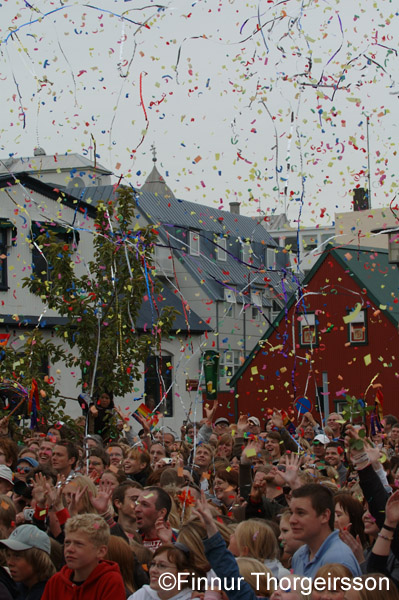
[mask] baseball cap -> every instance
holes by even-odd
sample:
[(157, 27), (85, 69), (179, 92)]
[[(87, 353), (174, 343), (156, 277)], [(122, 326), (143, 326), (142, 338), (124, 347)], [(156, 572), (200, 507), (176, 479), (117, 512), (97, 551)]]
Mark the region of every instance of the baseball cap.
[(230, 424), (229, 420), (225, 417), (221, 417), (217, 419), (216, 418), (215, 425), (216, 425), (220, 424), (225, 423), (229, 425), (231, 425)]
[(6, 480), (7, 481), (13, 485), (14, 484), (13, 479), (13, 474), (10, 468), (4, 465), (0, 465), (0, 479)]
[(26, 462), (31, 465), (32, 468), (37, 468), (39, 465), (38, 461), (31, 457), (24, 456), (19, 459), (17, 463), (17, 467), (21, 462)]
[(317, 441), (323, 444), (324, 445), (329, 443), (330, 441), (330, 439), (324, 434), (319, 434), (314, 438), (313, 442), (316, 441)]
[(254, 416), (252, 416), (248, 418), (248, 422), (250, 422), (254, 425), (259, 427), (260, 425), (260, 420), (256, 417)]
[(50, 555), (51, 545), (49, 536), (35, 526), (26, 524), (18, 527), (11, 533), (8, 539), (0, 540), (0, 544), (8, 548), (13, 551), (21, 551), (36, 548), (44, 551)]

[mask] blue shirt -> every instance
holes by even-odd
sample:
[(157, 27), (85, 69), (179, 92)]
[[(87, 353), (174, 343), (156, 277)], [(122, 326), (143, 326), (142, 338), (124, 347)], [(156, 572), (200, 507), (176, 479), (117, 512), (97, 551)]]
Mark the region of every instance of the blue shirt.
[(360, 576), (362, 573), (358, 563), (350, 547), (339, 538), (339, 531), (335, 530), (328, 536), (320, 547), (312, 560), (309, 559), (310, 551), (308, 545), (301, 546), (295, 553), (292, 560), (292, 567), (294, 574), (310, 577), (314, 578), (319, 568), (324, 565), (334, 563), (338, 563), (345, 566), (352, 572), (353, 576)]

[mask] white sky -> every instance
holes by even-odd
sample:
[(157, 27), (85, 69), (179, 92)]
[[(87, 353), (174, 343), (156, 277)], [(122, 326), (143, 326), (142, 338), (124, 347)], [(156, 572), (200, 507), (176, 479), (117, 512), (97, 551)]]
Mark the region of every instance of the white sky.
[[(303, 179), (304, 189), (301, 223), (328, 225), (336, 210), (351, 210), (351, 188), (367, 183), (366, 114), (370, 115), (370, 155), (373, 207), (387, 205), (396, 194), (399, 168), (397, 111), (399, 94), (398, 19), (394, 1), (384, 0), (286, 1), (205, 0), (160, 2), (161, 10), (150, 0), (96, 0), (90, 5), (83, 2), (1, 0), (0, 5), (0, 93), (2, 108), (0, 115), (1, 157), (32, 155), (34, 146), (41, 145), (48, 153), (79, 152), (91, 157), (94, 136), (99, 163), (126, 177), (134, 186), (141, 186), (152, 167), (151, 143), (156, 143), (159, 168), (177, 197), (227, 209), (229, 201), (240, 199), (244, 214), (283, 209), (287, 184), (286, 204), (290, 220), (298, 219)], [(141, 27), (129, 20), (148, 24)]]

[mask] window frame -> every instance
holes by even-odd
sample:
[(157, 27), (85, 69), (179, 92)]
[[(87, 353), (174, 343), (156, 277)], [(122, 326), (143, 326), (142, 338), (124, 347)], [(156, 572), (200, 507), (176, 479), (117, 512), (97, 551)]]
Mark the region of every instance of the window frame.
[(227, 261), (227, 239), (224, 237), (217, 237), (215, 243), (216, 244), (215, 249), (216, 258), (218, 261), (225, 262)]
[(228, 288), (224, 288), (224, 303), (227, 304), (227, 308), (225, 308), (224, 312), (225, 316), (228, 316), (234, 318), (235, 316), (235, 308), (234, 308), (237, 303), (236, 295), (233, 291)]
[[(219, 378), (222, 380), (229, 380), (242, 365), (241, 357), (243, 356), (243, 352), (238, 349), (231, 350), (226, 348), (225, 352), (223, 349), (220, 353), (219, 372)], [(226, 362), (226, 358), (231, 354), (232, 359)], [(225, 366), (230, 370), (230, 374), (226, 373)]]
[(251, 264), (251, 244), (248, 242), (243, 241), (241, 244), (241, 253), (240, 251), (241, 257), (241, 261), (246, 264)]
[(4, 254), (4, 258), (0, 258), (0, 291), (8, 291), (9, 288), (8, 283), (8, 250), (9, 246), (8, 241), (9, 241), (8, 228), (0, 228), (0, 255), (3, 256)]
[[(174, 417), (173, 379), (173, 356), (168, 354), (162, 354), (161, 377), (165, 385), (165, 390), (168, 390), (166, 396), (161, 405), (156, 409), (161, 414), (166, 418)], [(155, 406), (158, 406), (160, 399), (160, 389), (162, 382), (159, 376), (158, 363), (161, 357), (152, 354), (147, 357), (145, 364), (144, 381), (145, 403), (148, 407), (146, 398), (150, 395), (154, 397)], [(155, 370), (156, 376), (152, 376), (148, 377), (148, 373), (150, 368)], [(171, 367), (166, 366), (171, 362)], [(148, 382), (153, 383), (150, 386)]]
[(32, 274), (35, 274), (38, 279), (43, 282), (47, 281), (51, 281), (51, 270), (45, 257), (45, 252), (39, 250), (36, 241), (39, 236), (45, 234), (46, 232), (55, 234), (57, 238), (57, 243), (65, 245), (67, 243), (72, 251), (72, 241), (76, 242), (76, 247), (79, 243), (80, 237), (79, 232), (75, 232), (72, 228), (62, 226), (55, 222), (46, 222), (34, 221), (32, 224), (32, 229), (30, 234), (32, 246)]
[[(302, 319), (298, 322), (299, 326), (299, 339), (300, 347), (309, 348), (318, 346), (318, 324), (315, 312), (308, 312), (306, 313), (301, 313)], [(305, 341), (303, 336), (304, 330), (310, 327), (314, 327), (313, 341)]]
[(250, 298), (251, 302), (251, 309), (252, 319), (258, 320), (262, 314), (263, 308), (263, 290), (255, 288), (251, 290)]
[[(368, 345), (368, 327), (367, 312), (365, 309), (361, 309), (354, 319), (347, 324), (348, 342), (353, 346), (361, 346)], [(361, 324), (359, 323), (363, 323), (364, 336), (364, 340), (357, 340), (352, 338), (352, 334), (354, 330), (354, 326)], [(347, 312), (350, 314), (350, 311)], [(359, 316), (362, 315), (362, 317)]]
[[(265, 252), (266, 256), (266, 265), (265, 265), (267, 269), (273, 269), (273, 271), (276, 267), (276, 253), (273, 247), (267, 247)], [(271, 261), (270, 262), (270, 258), (269, 258), (272, 253), (273, 257)]]
[[(189, 254), (192, 256), (200, 256), (200, 238), (199, 231), (193, 230), (189, 230)], [(194, 242), (196, 242), (197, 248), (195, 248), (195, 246)]]

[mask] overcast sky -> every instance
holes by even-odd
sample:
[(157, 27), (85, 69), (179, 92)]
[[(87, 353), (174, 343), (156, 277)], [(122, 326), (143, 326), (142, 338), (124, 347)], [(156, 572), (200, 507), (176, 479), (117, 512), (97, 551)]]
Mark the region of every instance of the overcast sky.
[(330, 224), (336, 210), (351, 209), (350, 189), (368, 182), (368, 163), (366, 115), (370, 116), (369, 139), (373, 206), (388, 205), (398, 191), (398, 96), (399, 92), (398, 17), (394, 3), (387, 0), (286, 1), (203, 0), (193, 1), (174, 0), (156, 5), (150, 0), (98, 0), (89, 5), (83, 2), (2, 0), (0, 7), (0, 92), (2, 100), (0, 119), (1, 157), (32, 155), (34, 146), (41, 145), (47, 153), (80, 152), (92, 158), (94, 142), (99, 162), (139, 187), (152, 167), (151, 144), (156, 144), (159, 168), (177, 197), (227, 209), (229, 201), (240, 200), (244, 214), (282, 212), (286, 204), (289, 218), (305, 224)]

